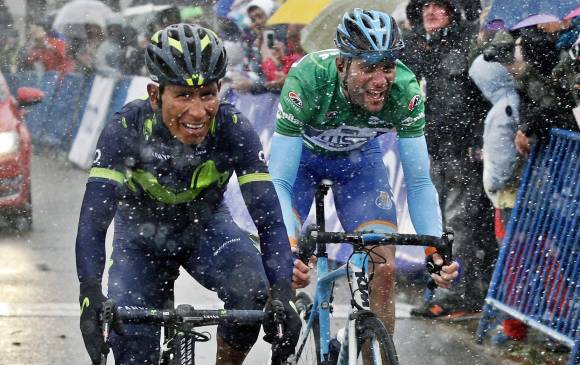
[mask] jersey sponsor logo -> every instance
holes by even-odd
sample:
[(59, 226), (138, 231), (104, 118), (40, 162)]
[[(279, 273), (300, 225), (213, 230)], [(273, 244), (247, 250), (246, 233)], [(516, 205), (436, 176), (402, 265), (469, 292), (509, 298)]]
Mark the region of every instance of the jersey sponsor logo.
[(401, 121), (401, 125), (407, 127), (411, 126), (416, 122), (425, 117), (425, 115), (423, 112), (418, 115), (414, 117), (408, 117), (404, 119)]
[(381, 209), (388, 210), (392, 208), (393, 207), (393, 203), (387, 191), (380, 191), (379, 194), (375, 200), (375, 205)]
[(279, 105), (276, 117), (278, 119), (284, 119), (292, 123), (293, 124), (301, 126), (303, 122), (297, 119), (293, 114), (285, 112)]
[(421, 97), (420, 95), (416, 95), (414, 96), (413, 96), (408, 105), (408, 110), (411, 111), (417, 106), (421, 103)]
[(155, 158), (162, 160), (167, 160), (171, 159), (171, 155), (159, 153), (154, 151), (153, 153), (152, 153)]
[(293, 104), (299, 108), (301, 108), (303, 107), (303, 103), (301, 99), (297, 93), (293, 91), (288, 92), (288, 96), (290, 100)]
[(328, 111), (327, 113), (326, 111), (325, 117), (329, 119), (334, 118), (338, 115), (338, 111)]
[(311, 127), (306, 130), (304, 137), (311, 145), (315, 145), (322, 148), (333, 151), (348, 151), (353, 150), (362, 146), (369, 141), (379, 135), (390, 131), (390, 129), (384, 128), (362, 128), (342, 126), (338, 128), (321, 131), (315, 129)]

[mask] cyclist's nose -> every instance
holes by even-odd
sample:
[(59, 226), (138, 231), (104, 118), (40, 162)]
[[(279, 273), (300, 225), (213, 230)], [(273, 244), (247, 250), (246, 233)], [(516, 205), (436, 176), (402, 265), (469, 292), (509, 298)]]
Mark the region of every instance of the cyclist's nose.
[(372, 73), (370, 83), (373, 88), (381, 88), (385, 87), (388, 83), (388, 78), (386, 73), (381, 69), (377, 69)]
[(208, 115), (203, 102), (197, 98), (193, 98), (193, 99), (189, 101), (183, 115), (188, 117), (192, 119), (192, 121), (197, 122), (201, 121)]

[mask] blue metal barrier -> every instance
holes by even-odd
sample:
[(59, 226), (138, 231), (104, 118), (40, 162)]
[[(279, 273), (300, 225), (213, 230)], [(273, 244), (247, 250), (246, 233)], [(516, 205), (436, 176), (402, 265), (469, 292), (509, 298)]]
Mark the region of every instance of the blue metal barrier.
[(572, 348), (568, 364), (580, 364), (580, 145), (580, 134), (562, 130), (553, 129), (547, 146), (535, 150), (530, 157), (520, 185), (516, 205), (512, 212), (505, 237), (487, 296), (483, 317), (480, 322), (476, 340), (481, 343), (498, 311), (503, 312), (537, 329)]
[(51, 107), (53, 98), (56, 90), (56, 86), (59, 79), (59, 74), (52, 71), (44, 73), (38, 86), (44, 93), (44, 98), (42, 103), (32, 106), (27, 114), (26, 119), (28, 128), (34, 141), (39, 141), (41, 137), (47, 129), (46, 123)]
[(45, 146), (55, 147), (67, 152), (70, 147), (72, 138), (72, 131), (79, 122), (79, 116), (82, 111), (80, 108), (82, 93), (78, 91), (83, 89), (85, 77), (80, 74), (65, 74), (57, 85), (55, 93), (49, 106), (49, 112), (46, 117), (44, 132), (40, 137), (40, 143)]

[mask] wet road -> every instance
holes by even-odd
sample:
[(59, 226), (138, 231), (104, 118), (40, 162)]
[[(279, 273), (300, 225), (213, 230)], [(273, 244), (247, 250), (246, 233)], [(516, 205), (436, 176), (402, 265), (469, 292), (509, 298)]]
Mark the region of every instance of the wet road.
[[(34, 208), (34, 227), (32, 231), (22, 234), (0, 231), (0, 334), (0, 365), (38, 365), (43, 364), (76, 365), (89, 363), (78, 328), (78, 286), (75, 269), (74, 244), (79, 211), (87, 173), (45, 156), (37, 154), (33, 161), (32, 193)], [(447, 331), (445, 326), (408, 318), (409, 304), (398, 301), (398, 317), (395, 338), (401, 364), (457, 365), (462, 364), (485, 365), (495, 363), (474, 352), (467, 336), (457, 336), (457, 331)], [(186, 274), (182, 274), (176, 283), (176, 302), (189, 303), (200, 308), (213, 308), (221, 305), (215, 294), (203, 288)], [(211, 342), (197, 345), (196, 363), (204, 365), (213, 363), (215, 344)], [(264, 364), (269, 347), (260, 339), (247, 359), (246, 364)], [(337, 308), (336, 315), (341, 316), (342, 310)]]

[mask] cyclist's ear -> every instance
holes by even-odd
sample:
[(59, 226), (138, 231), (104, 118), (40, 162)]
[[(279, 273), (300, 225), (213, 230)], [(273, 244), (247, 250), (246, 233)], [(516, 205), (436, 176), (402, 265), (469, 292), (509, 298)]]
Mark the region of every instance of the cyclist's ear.
[(147, 91), (150, 103), (152, 108), (155, 110), (159, 108), (160, 109), (161, 94), (159, 86), (155, 84), (151, 83), (147, 85)]
[(342, 72), (344, 67), (344, 59), (341, 57), (337, 57), (335, 61), (336, 63), (337, 70), (340, 72)]

